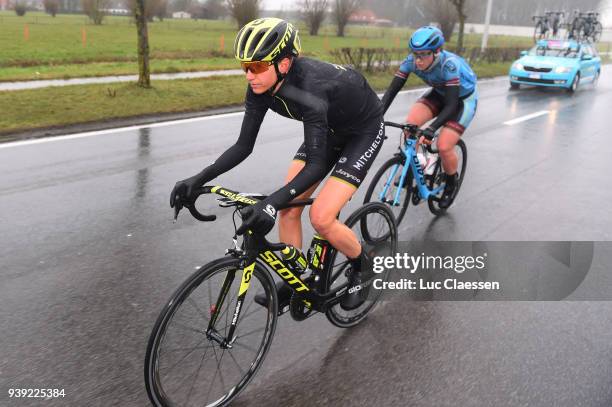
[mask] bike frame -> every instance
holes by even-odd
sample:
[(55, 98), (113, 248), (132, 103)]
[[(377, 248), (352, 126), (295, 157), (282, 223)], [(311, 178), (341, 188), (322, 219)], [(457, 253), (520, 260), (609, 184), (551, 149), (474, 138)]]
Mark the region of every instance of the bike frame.
[[(283, 262), (282, 257), (275, 253), (285, 249), (287, 245), (281, 243), (277, 244), (269, 243), (264, 237), (256, 235), (249, 231), (244, 235), (243, 250), (232, 249), (228, 252), (241, 260), (240, 268), (227, 273), (210, 318), (206, 332), (207, 338), (217, 341), (222, 347), (231, 348), (232, 344), (235, 339), (234, 335), (242, 310), (242, 306), (249, 288), (252, 276), (257, 262), (269, 273), (272, 269), (293, 292), (298, 293), (306, 306), (316, 311), (325, 312), (326, 309), (339, 303), (348, 286), (348, 281), (333, 290), (323, 293), (319, 293), (316, 288), (305, 283), (298, 277), (297, 272), (292, 266)], [(240, 269), (242, 272), (236, 305), (227, 336), (223, 337), (214, 327), (225, 300)], [(333, 271), (329, 256), (325, 256), (332, 248), (330, 243), (319, 236), (313, 259), (312, 266), (324, 275)], [(312, 202), (291, 202), (288, 206), (303, 206)], [(228, 196), (222, 191), (217, 191), (222, 195)]]
[[(419, 162), (416, 150), (416, 146), (417, 140), (408, 137), (405, 144), (405, 148), (400, 147), (400, 154), (404, 156), (405, 160), (404, 164), (400, 163), (396, 164), (393, 168), (391, 174), (379, 196), (380, 201), (383, 202), (396, 175), (402, 165), (402, 172), (400, 178), (399, 185), (403, 186), (409, 169), (411, 169), (415, 180), (417, 180), (418, 191), (422, 199), (426, 200), (432, 195), (436, 195), (444, 189), (444, 184), (430, 190), (426, 184), (424, 170)], [(402, 188), (400, 187), (395, 193), (393, 202), (393, 206), (400, 206), (400, 197)]]

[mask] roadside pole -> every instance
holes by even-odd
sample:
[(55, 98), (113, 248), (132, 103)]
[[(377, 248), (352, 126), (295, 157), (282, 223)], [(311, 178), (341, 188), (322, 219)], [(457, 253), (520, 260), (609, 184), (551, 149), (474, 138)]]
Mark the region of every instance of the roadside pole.
[(485, 22), (484, 32), (483, 34), (481, 46), (481, 54), (486, 49), (488, 40), (490, 21), (492, 8), (492, 4), (493, 0), (488, 0), (487, 3)]

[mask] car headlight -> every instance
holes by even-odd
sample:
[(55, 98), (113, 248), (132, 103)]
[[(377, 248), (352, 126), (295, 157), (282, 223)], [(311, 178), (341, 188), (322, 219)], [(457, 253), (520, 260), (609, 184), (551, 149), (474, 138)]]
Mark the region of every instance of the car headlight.
[(513, 67), (518, 70), (523, 70), (524, 68), (523, 64), (522, 64), (518, 62), (517, 62), (515, 63), (514, 63)]
[(572, 68), (570, 67), (559, 67), (555, 68), (555, 73), (563, 74), (561, 73), (567, 73), (571, 72)]

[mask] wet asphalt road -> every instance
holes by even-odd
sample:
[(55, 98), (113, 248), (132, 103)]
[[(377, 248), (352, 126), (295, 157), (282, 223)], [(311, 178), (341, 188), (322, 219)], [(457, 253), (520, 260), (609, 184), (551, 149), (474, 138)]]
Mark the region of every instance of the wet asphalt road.
[[(146, 342), (155, 318), (169, 295), (197, 267), (219, 256), (230, 244), (231, 212), (217, 207), (212, 199), (202, 200), (201, 210), (218, 215), (218, 222), (202, 225), (183, 213), (174, 225), (167, 200), (174, 181), (192, 175), (234, 142), (241, 125), (240, 113), (223, 117), (101, 135), (0, 148), (0, 405), (147, 406), (142, 370)], [(336, 329), (320, 315), (298, 324), (285, 315), (279, 322), (274, 343), (261, 371), (235, 404), (259, 406), (608, 406), (612, 405), (612, 305), (608, 302), (412, 302), (396, 297), (375, 310), (364, 324), (350, 330)], [(597, 89), (586, 85), (574, 96), (557, 91), (527, 90), (509, 93), (505, 79), (481, 84), (477, 118), (464, 137), (469, 149), (468, 172), (459, 198), (448, 215), (435, 220), (423, 205), (410, 210), (400, 229), (401, 240), (611, 240), (610, 181), (612, 166), (608, 118), (612, 101), (612, 69), (605, 67)], [(301, 142), (301, 125), (269, 112), (253, 155), (238, 168), (219, 178), (218, 183), (237, 190), (269, 193), (282, 183), (287, 165)], [(62, 400), (7, 399), (8, 388), (64, 388), (67, 396)], [(399, 121), (419, 93), (411, 92), (398, 96), (386, 119)], [(397, 148), (395, 133), (391, 133), (374, 167)], [(511, 126), (503, 122), (543, 110), (551, 112)], [(362, 200), (354, 199), (345, 216)]]

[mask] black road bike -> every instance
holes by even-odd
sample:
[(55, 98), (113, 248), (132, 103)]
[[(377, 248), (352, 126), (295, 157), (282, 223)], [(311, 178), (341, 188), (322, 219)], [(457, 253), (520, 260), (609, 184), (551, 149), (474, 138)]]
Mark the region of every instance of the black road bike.
[[(285, 244), (268, 242), (265, 237), (248, 231), (240, 246), (234, 233), (233, 248), (226, 250), (226, 255), (203, 266), (190, 276), (173, 294), (161, 312), (152, 330), (147, 347), (144, 370), (146, 388), (150, 401), (156, 406), (227, 406), (247, 386), (263, 362), (272, 342), (280, 310), (272, 272), (276, 273), (292, 292), (288, 311), (295, 320), (301, 321), (317, 313), (323, 313), (331, 323), (338, 327), (347, 328), (360, 323), (379, 301), (382, 291), (370, 287), (366, 301), (357, 308), (349, 311), (343, 309), (339, 303), (348, 292), (348, 274), (351, 264), (323, 238), (315, 236), (310, 247), (306, 271), (285, 259), (282, 254), (294, 248)], [(380, 203), (372, 203), (363, 206), (350, 215), (345, 222), (356, 234), (371, 256), (388, 256), (396, 253), (397, 229), (393, 215), (388, 206)], [(235, 208), (233, 219), (236, 228), (235, 215), (247, 206), (255, 204), (266, 196), (251, 194), (243, 194), (218, 186), (205, 186), (200, 189), (200, 194), (218, 193), (219, 206)], [(206, 222), (215, 220), (215, 216), (202, 215), (193, 205), (185, 205), (196, 219)], [(389, 279), (389, 271), (372, 275), (365, 287), (379, 279), (383, 282)], [(310, 205), (313, 199), (289, 202), (284, 208)], [(258, 294), (266, 299), (265, 306), (253, 299)], [(175, 209), (175, 220), (182, 206), (178, 204)], [(295, 249), (298, 256), (304, 257), (299, 249)]]

